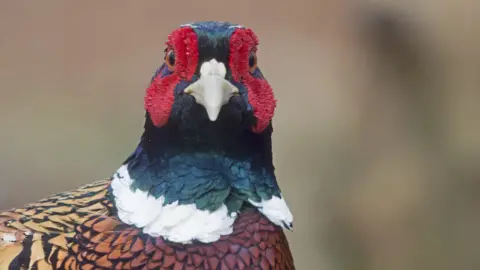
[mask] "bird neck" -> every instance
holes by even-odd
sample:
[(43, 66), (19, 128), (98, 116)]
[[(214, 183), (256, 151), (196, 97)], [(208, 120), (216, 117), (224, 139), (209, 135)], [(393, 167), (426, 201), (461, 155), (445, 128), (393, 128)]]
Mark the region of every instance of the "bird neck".
[(167, 126), (160, 128), (146, 128), (144, 133), (138, 146), (137, 151), (142, 151), (152, 160), (167, 160), (175, 157), (179, 155), (190, 155), (193, 157), (199, 157), (203, 159), (205, 155), (208, 156), (231, 159), (239, 161), (250, 161), (256, 166), (268, 170), (273, 174), (272, 150), (271, 143), (272, 128), (266, 129), (262, 134), (256, 134), (247, 129), (232, 128), (232, 129), (220, 127), (208, 121), (203, 128), (194, 130), (189, 129), (183, 130), (175, 126)]
[(168, 125), (162, 128), (146, 128), (137, 148), (114, 175), (111, 189), (119, 217), (123, 222), (142, 228), (144, 232), (153, 236), (162, 236), (172, 241), (185, 243), (194, 240), (205, 242), (215, 241), (220, 237), (231, 233), (233, 223), (238, 213), (247, 206), (256, 206), (276, 225), (289, 227), (291, 223), (291, 215), (282, 197), (275, 177), (271, 149), (271, 127), (261, 134), (254, 134), (247, 130), (218, 129), (212, 127), (194, 132), (190, 130), (182, 130)]

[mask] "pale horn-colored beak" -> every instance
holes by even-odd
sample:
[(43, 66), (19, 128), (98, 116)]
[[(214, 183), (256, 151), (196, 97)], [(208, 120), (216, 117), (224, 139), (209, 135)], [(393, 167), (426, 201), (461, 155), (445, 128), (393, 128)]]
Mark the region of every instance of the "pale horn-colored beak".
[(238, 94), (239, 92), (238, 88), (225, 79), (226, 72), (226, 68), (224, 64), (213, 59), (202, 64), (200, 70), (200, 77), (198, 80), (187, 87), (184, 92), (195, 97), (196, 102), (205, 108), (209, 118), (212, 121), (216, 121), (223, 105), (227, 104), (232, 96)]

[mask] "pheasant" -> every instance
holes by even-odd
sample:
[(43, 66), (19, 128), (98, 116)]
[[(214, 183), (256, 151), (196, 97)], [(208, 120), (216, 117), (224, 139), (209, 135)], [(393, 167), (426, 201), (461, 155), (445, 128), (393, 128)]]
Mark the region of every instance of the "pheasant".
[(295, 269), (292, 254), (283, 229), (292, 230), (293, 218), (277, 183), (272, 158), (272, 120), (276, 103), (272, 89), (258, 67), (257, 54), (258, 38), (250, 28), (226, 22), (205, 21), (182, 25), (168, 36), (163, 60), (147, 87), (144, 100), (145, 114), (144, 131), (135, 150), (109, 178), (88, 184), (71, 191), (57, 194), (19, 208), (0, 213), (0, 269), (291, 269)]

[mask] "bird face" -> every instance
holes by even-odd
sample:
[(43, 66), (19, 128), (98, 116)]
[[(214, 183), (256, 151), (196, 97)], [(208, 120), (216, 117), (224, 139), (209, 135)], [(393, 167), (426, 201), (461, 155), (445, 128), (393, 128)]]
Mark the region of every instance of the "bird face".
[(227, 123), (233, 123), (249, 129), (255, 133), (261, 133), (268, 127), (273, 116), (276, 102), (272, 89), (263, 76), (258, 66), (257, 54), (258, 38), (251, 29), (225, 22), (200, 22), (181, 26), (168, 36), (163, 63), (155, 74), (146, 92), (145, 101), (145, 108), (154, 126), (160, 128), (166, 125), (177, 125), (185, 127), (198, 127), (208, 125), (214, 125), (221, 126)]

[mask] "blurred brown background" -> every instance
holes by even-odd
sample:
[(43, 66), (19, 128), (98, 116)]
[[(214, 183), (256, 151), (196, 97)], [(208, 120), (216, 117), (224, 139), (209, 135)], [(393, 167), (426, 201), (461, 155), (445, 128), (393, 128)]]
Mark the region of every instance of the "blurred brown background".
[(260, 38), (259, 64), (274, 88), (279, 102), (274, 124), (274, 152), (279, 181), (295, 217), (295, 232), (288, 233), (298, 269), (365, 269), (382, 270), (431, 269), (480, 269), (480, 127), (478, 123), (480, 94), (480, 19), (475, 19), (474, 12), (479, 5), (473, 1), (335, 1), (331, 0), (275, 1), (101, 1), (1, 1), (0, 8), (0, 207), (4, 209), (30, 202), (52, 193), (67, 190), (110, 175), (134, 148), (142, 131), (144, 90), (163, 56), (163, 45), (168, 33), (180, 24), (200, 20), (226, 20), (252, 27)]

